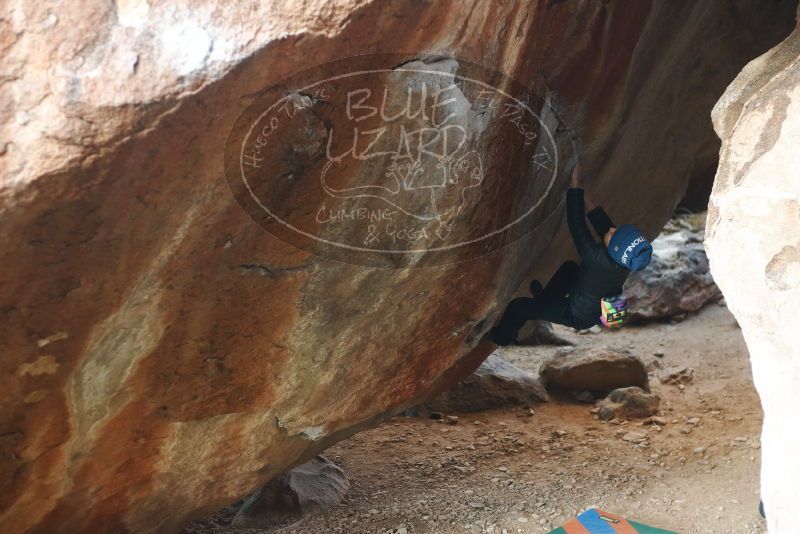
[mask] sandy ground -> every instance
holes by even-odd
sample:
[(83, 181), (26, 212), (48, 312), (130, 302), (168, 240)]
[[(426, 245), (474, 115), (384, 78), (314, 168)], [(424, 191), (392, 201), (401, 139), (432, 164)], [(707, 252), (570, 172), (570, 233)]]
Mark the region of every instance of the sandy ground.
[[(329, 449), (325, 454), (344, 468), (353, 485), (344, 503), (280, 531), (287, 533), (543, 533), (592, 505), (648, 524), (682, 533), (747, 533), (764, 531), (764, 523), (758, 515), (759, 432), (762, 412), (752, 384), (748, 355), (739, 329), (727, 309), (715, 304), (679, 323), (624, 328), (620, 331), (581, 335), (559, 327), (557, 332), (580, 346), (600, 344), (630, 349), (654, 368), (650, 379), (653, 391), (661, 396), (661, 415), (669, 421), (664, 427), (644, 426), (634, 420), (615, 425), (597, 420), (588, 405), (556, 400), (527, 409), (520, 408), (459, 415), (455, 426), (428, 419), (398, 417), (373, 430), (363, 432)], [(540, 363), (558, 349), (549, 347), (518, 347), (504, 351), (503, 356), (525, 370), (537, 374)], [(686, 366), (694, 370), (694, 381), (683, 388), (659, 383), (659, 367)], [(186, 532), (266, 532), (257, 530), (237, 530), (229, 526), (232, 508)], [(621, 436), (631, 431), (648, 433), (645, 443), (626, 443)]]

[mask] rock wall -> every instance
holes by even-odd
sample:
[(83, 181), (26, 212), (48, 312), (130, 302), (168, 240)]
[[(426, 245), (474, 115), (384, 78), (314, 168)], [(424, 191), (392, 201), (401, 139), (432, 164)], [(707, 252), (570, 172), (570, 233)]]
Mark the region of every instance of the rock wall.
[(714, 127), (723, 141), (708, 217), (706, 241), (712, 272), (741, 328), (751, 356), (754, 381), (760, 396), (764, 413), (762, 436), (762, 494), (769, 531), (773, 533), (797, 532), (796, 508), (800, 498), (800, 458), (797, 446), (800, 441), (800, 347), (797, 336), (800, 326), (800, 158), (797, 148), (800, 144), (800, 30), (796, 29), (792, 35), (775, 48), (748, 64), (726, 91), (713, 110)]
[[(12, 2), (3, 6), (0, 175), (0, 386), (0, 532), (170, 532), (191, 518), (229, 503), (328, 446), (473, 370), (482, 359), (469, 352), (526, 276), (549, 273), (571, 251), (561, 219), (565, 176), (560, 171), (544, 199), (549, 210), (524, 237), (475, 261), (472, 255), (427, 269), (367, 267), (329, 260), (275, 238), (253, 222), (234, 200), (223, 177), (225, 140), (239, 115), (266, 87), (305, 67), (363, 53), (394, 52), (411, 61), (426, 55), (463, 58), (504, 71), (551, 103), (580, 145), (595, 195), (616, 218), (642, 225), (652, 237), (667, 219), (693, 173), (715, 158), (718, 145), (707, 120), (708, 109), (746, 61), (778, 42), (789, 30), (793, 1), (638, 2), (554, 1), (514, 2), (321, 1), (260, 3), (120, 1), (106, 2)], [(520, 149), (511, 143), (485, 156), (487, 173), (504, 178), (505, 195), (469, 208), (465, 216), (487, 221), (513, 200), (532, 200), (525, 173), (503, 173)], [(314, 178), (300, 172), (298, 185)], [(301, 209), (317, 210), (314, 199)]]

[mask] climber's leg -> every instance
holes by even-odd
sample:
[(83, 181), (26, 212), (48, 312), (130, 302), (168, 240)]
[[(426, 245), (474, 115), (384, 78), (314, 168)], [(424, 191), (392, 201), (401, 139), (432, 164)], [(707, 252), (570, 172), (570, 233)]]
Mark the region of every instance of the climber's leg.
[(562, 297), (568, 292), (571, 287), (574, 287), (578, 279), (579, 266), (573, 261), (567, 261), (559, 267), (544, 289), (543, 293), (556, 297)]
[(570, 287), (572, 287), (577, 283), (579, 267), (574, 261), (567, 261), (559, 268), (550, 280), (544, 289), (538, 280), (533, 280), (530, 285), (530, 292), (534, 297), (545, 291), (553, 296), (562, 296), (568, 292)]
[(569, 311), (569, 302), (566, 297), (552, 298), (542, 292), (537, 298), (517, 298), (510, 302), (498, 324), (490, 331), (489, 338), (498, 345), (508, 345), (515, 342), (519, 331), (528, 320), (543, 320), (571, 326), (571, 315)]
[(541, 285), (536, 279), (531, 283), (530, 290), (535, 298), (518, 298), (510, 302), (499, 323), (490, 331), (489, 338), (499, 345), (507, 345), (515, 342), (519, 331), (528, 320), (542, 320), (569, 326), (573, 326), (572, 316), (569, 310), (569, 302), (566, 296), (569, 290), (577, 281), (579, 267), (574, 261), (566, 261), (556, 272), (545, 287), (541, 289)]

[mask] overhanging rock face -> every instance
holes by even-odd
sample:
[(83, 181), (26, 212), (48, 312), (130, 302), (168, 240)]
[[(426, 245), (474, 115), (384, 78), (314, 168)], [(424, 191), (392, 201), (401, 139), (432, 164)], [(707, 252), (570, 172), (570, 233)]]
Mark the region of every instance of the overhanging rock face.
[(800, 439), (800, 347), (796, 336), (800, 325), (800, 154), (800, 31), (796, 30), (784, 42), (749, 64), (728, 88), (715, 107), (713, 115), (716, 130), (723, 141), (719, 166), (709, 208), (706, 241), (712, 272), (740, 325), (751, 356), (754, 381), (760, 396), (764, 413), (762, 436), (762, 495), (770, 533), (789, 533), (797, 531), (797, 504), (800, 500), (800, 461), (796, 447)]
[[(615, 218), (641, 225), (652, 237), (669, 216), (693, 172), (713, 164), (718, 144), (706, 117), (714, 101), (745, 63), (779, 41), (790, 30), (793, 2), (505, 2), (352, 2), (245, 6), (223, 2), (85, 4), (77, 1), (15, 3), (4, 16), (2, 120), (4, 135), (0, 197), (0, 337), (3, 397), (0, 414), (0, 532), (174, 532), (184, 521), (235, 500), (282, 471), (479, 365), (465, 357), (527, 274), (546, 274), (571, 251), (561, 219), (566, 163), (561, 159), (548, 188), (539, 188), (533, 163), (522, 164), (526, 132), (498, 129), (498, 111), (482, 113), (465, 85), (448, 105), (481, 165), (470, 155), (464, 168), (444, 159), (451, 184), (486, 184), (487, 197), (474, 201), (451, 195), (399, 206), (424, 219), (432, 205), (444, 236), (456, 218), (490, 226), (521, 206), (543, 201), (530, 230), (510, 245), (501, 239), (486, 249), (457, 249), (447, 261), (422, 269), (411, 268), (425, 253), (392, 267), (321, 254), (314, 241), (289, 244), (264, 231), (235, 201), (224, 176), (226, 141), (240, 114), (272, 85), (307, 67), (365, 53), (400, 53), (405, 62), (443, 61), (452, 74), (469, 61), (506, 73), (550, 107), (542, 115), (575, 142), (591, 174), (592, 191)], [(285, 152), (269, 161), (286, 183), (280, 197), (298, 204), (289, 213), (305, 224), (355, 178), (378, 177), (369, 187), (408, 182), (410, 168), (392, 172), (354, 160), (319, 192), (321, 141), (340, 126), (324, 94), (296, 94), (324, 119), (281, 136)], [(355, 226), (331, 234), (352, 244), (365, 238)]]

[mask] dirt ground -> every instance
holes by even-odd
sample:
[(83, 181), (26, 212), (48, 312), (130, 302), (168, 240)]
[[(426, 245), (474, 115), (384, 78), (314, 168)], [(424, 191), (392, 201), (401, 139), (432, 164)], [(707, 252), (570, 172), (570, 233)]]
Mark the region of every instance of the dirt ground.
[[(459, 415), (455, 426), (428, 419), (399, 417), (334, 446), (325, 453), (346, 471), (353, 485), (344, 503), (280, 531), (288, 534), (357, 533), (542, 533), (592, 506), (665, 529), (683, 533), (763, 533), (765, 525), (757, 512), (761, 408), (752, 384), (749, 360), (740, 331), (728, 309), (714, 303), (681, 323), (628, 327), (616, 332), (581, 334), (557, 326), (557, 333), (581, 346), (600, 344), (632, 350), (654, 369), (650, 378), (653, 391), (661, 396), (661, 414), (667, 421), (666, 426), (643, 426), (635, 420), (616, 424), (599, 421), (590, 411), (593, 406), (554, 399), (531, 410), (520, 408)], [(558, 347), (514, 347), (503, 352), (504, 357), (523, 369), (537, 374), (540, 363), (554, 353)], [(659, 367), (686, 366), (694, 369), (694, 381), (682, 388), (659, 383)], [(191, 532), (264, 532), (230, 528), (231, 508)], [(636, 444), (621, 439), (629, 431), (646, 432), (646, 441)]]

